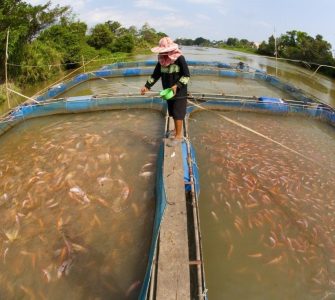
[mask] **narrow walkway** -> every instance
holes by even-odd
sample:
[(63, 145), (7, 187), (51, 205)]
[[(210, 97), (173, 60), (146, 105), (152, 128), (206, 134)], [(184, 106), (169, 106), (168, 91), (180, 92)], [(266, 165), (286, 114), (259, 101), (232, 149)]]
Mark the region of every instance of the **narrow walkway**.
[(187, 217), (183, 167), (181, 145), (174, 147), (167, 147), (165, 139), (164, 146), (165, 155), (164, 164), (164, 179), (168, 204), (165, 211), (160, 231), (159, 246), (157, 281), (156, 300), (163, 300), (190, 299), (190, 279), (189, 256), (187, 225)]

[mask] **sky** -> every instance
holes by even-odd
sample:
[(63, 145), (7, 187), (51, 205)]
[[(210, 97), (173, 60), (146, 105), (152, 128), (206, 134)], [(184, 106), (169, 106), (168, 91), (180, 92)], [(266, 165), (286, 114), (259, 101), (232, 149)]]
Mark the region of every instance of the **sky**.
[[(226, 40), (229, 36), (256, 42), (267, 41), (272, 34), (279, 36), (291, 30), (297, 30), (306, 32), (314, 38), (318, 33), (335, 48), (335, 0), (167, 0), (57, 0), (51, 0), (52, 4), (67, 5), (71, 6), (78, 19), (87, 23), (90, 28), (97, 24), (110, 20), (120, 22), (125, 28), (134, 25), (139, 29), (146, 22), (156, 30), (165, 33), (173, 38), (193, 38), (202, 37), (212, 40)], [(23, 0), (34, 5), (45, 4), (46, 0)]]

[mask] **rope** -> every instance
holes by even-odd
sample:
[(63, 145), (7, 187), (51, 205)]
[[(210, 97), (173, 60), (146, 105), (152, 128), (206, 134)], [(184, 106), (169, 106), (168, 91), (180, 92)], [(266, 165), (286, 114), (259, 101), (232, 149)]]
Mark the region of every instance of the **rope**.
[[(316, 161), (316, 160), (309, 157), (285, 145), (267, 136), (254, 130), (249, 127), (244, 125), (221, 114), (210, 110), (205, 108), (202, 106), (189, 100), (187, 100), (188, 102), (197, 107), (203, 110), (208, 111), (215, 114), (221, 118), (235, 125), (255, 134), (273, 143), (278, 145), (283, 148), (307, 160), (318, 165), (319, 167), (323, 168), (325, 167)], [(334, 174), (335, 174), (335, 172), (329, 169), (328, 171), (329, 171)]]
[[(314, 76), (317, 71), (322, 67), (326, 67), (330, 68), (335, 69), (335, 66), (328, 65), (324, 65), (312, 62), (308, 62), (301, 60), (292, 59), (276, 57), (261, 55), (260, 56), (260, 57), (278, 60), (282, 60), (287, 61), (302, 63), (309, 67), (310, 68), (312, 64), (318, 66), (317, 70), (314, 72), (312, 76)], [(56, 67), (68, 65), (82, 64), (83, 61), (78, 61), (70, 63), (54, 64), (34, 65), (26, 65), (10, 63), (7, 63), (7, 65), (18, 67), (31, 68), (41, 68), (46, 66), (50, 68), (52, 67)], [(108, 60), (113, 59), (118, 57), (116, 56), (111, 56), (113, 57), (98, 59), (94, 59), (90, 61), (95, 62), (96, 62)], [(192, 55), (202, 55), (211, 56), (226, 55), (224, 54), (208, 54), (192, 53)], [(246, 56), (252, 57), (258, 54), (250, 54), (244, 53), (245, 57)]]
[(18, 92), (16, 92), (16, 91), (9, 88), (7, 88), (9, 91), (20, 96), (24, 98), (32, 101), (36, 103), (40, 103), (38, 101), (30, 97), (24, 95)]
[[(8, 65), (17, 67), (30, 68), (39, 68), (46, 67), (46, 66), (50, 68), (52, 67), (56, 67), (70, 65), (83, 64), (83, 60), (81, 61), (79, 61), (70, 63), (52, 64), (34, 65), (24, 65), (20, 64), (8, 63)], [(112, 57), (100, 59), (94, 59), (91, 61), (95, 62), (109, 60), (114, 59), (119, 57), (115, 56), (112, 56)]]
[(52, 86), (60, 82), (64, 79), (68, 77), (82, 68), (83, 68), (90, 63), (97, 57), (99, 56), (96, 56), (96, 57), (86, 63), (78, 68), (71, 72), (65, 76), (59, 79), (53, 83), (39, 91), (32, 96), (33, 97), (35, 97), (41, 93), (47, 90)]

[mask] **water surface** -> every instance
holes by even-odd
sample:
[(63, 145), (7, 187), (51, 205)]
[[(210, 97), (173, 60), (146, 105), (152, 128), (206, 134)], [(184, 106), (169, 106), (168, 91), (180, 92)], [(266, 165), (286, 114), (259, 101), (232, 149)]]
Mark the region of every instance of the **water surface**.
[[(209, 299), (333, 299), (335, 295), (335, 201), (335, 156), (335, 133), (333, 127), (310, 119), (296, 118), (263, 114), (236, 112), (199, 112), (191, 116), (190, 135), (197, 153), (197, 162), (200, 169), (200, 214), (207, 286), (209, 290)], [(224, 120), (222, 115), (238, 122), (282, 144), (285, 148), (267, 139)]]
[(162, 115), (156, 111), (146, 110), (124, 110), (46, 117), (25, 121), (0, 137), (0, 287), (1, 299), (137, 299), (146, 268), (153, 225), (155, 202), (154, 190), (156, 157), (164, 125)]

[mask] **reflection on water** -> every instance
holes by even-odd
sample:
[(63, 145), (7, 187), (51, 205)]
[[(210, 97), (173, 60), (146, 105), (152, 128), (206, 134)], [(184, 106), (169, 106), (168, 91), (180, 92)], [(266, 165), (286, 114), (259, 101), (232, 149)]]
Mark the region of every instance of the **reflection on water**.
[(26, 121), (0, 138), (0, 281), (1, 299), (137, 299), (146, 268), (153, 223), (155, 199), (154, 192), (155, 165), (159, 141), (164, 127), (160, 113), (147, 110), (130, 110), (73, 115), (55, 116)]
[(302, 154), (300, 156), (231, 123), (225, 121), (214, 112), (202, 112), (193, 114), (190, 126), (192, 140), (197, 152), (197, 159), (201, 174), (200, 210), (206, 278), (210, 299), (333, 299), (335, 295), (335, 201), (335, 181), (334, 177), (335, 165), (335, 134), (331, 126), (308, 119), (263, 115), (251, 113), (218, 112), (269, 137)]

